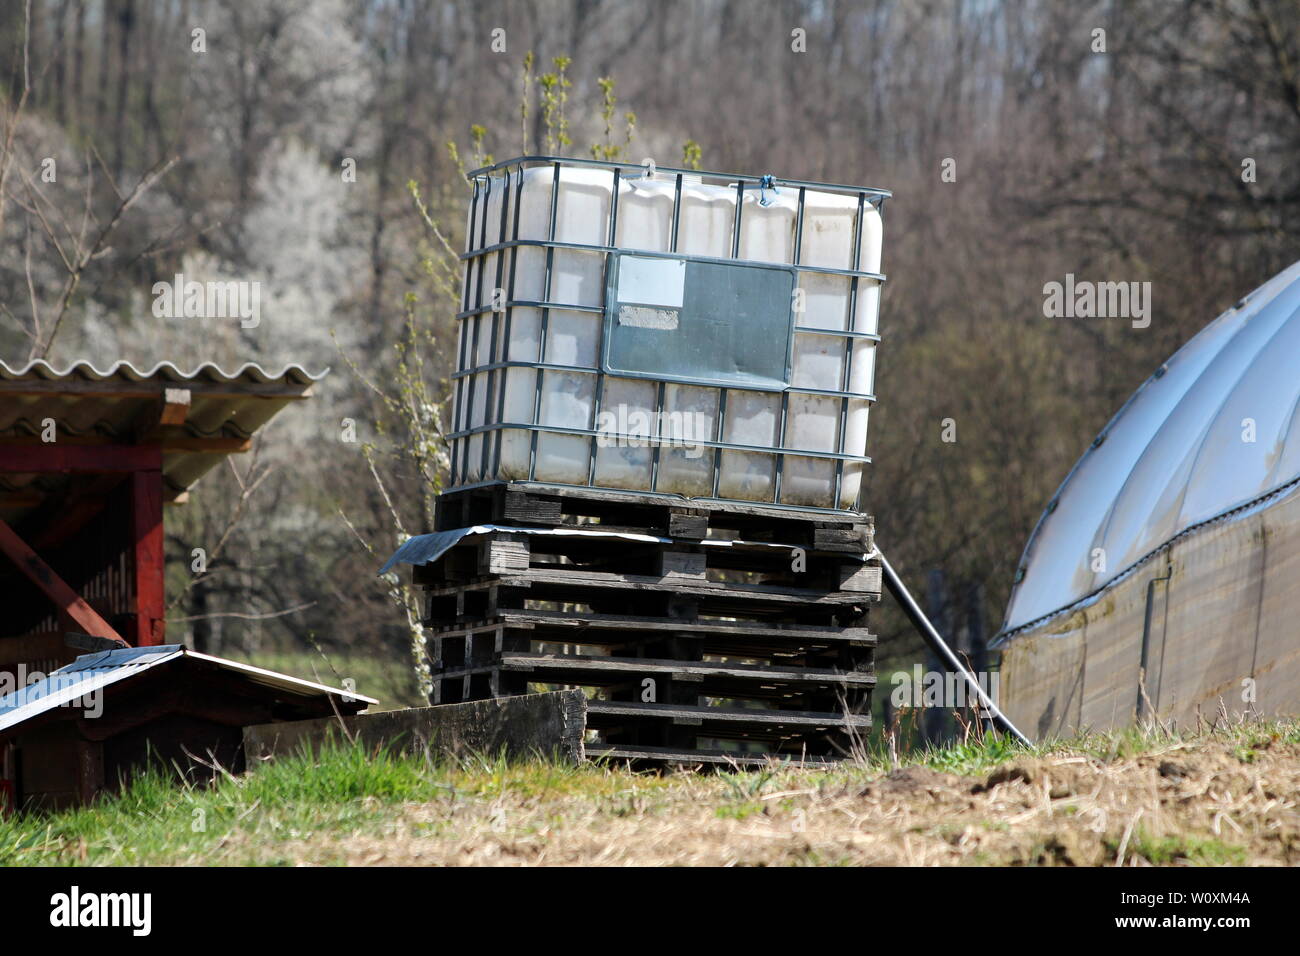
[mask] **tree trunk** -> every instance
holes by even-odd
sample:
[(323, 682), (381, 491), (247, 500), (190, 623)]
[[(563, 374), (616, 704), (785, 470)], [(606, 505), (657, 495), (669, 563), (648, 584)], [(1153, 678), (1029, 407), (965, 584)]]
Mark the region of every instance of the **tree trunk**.
[(114, 149), (113, 155), (114, 175), (120, 182), (124, 169), (125, 155), (126, 108), (129, 89), (130, 69), (130, 51), (131, 35), (134, 24), (134, 0), (123, 0), (118, 13), (119, 33), (119, 66), (117, 82), (115, 115), (113, 135)]

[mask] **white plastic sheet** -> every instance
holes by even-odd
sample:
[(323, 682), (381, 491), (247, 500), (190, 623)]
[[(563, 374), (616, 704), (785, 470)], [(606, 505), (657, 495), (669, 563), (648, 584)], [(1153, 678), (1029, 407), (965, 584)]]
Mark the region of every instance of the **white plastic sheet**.
[(1300, 426), (1297, 422), (1300, 399), (1300, 261), (1257, 289), (1235, 308), (1218, 317), (1192, 339), (1128, 400), (1066, 479), (1028, 542), (1002, 631), (1016, 630), (1072, 605), (1107, 586), (1145, 556), (1188, 529), (1251, 502), (1300, 477)]

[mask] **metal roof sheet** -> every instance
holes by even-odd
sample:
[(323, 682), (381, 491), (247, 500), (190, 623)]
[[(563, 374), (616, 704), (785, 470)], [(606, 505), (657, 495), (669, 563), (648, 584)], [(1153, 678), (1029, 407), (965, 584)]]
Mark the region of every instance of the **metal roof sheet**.
[(367, 696), (288, 676), (250, 665), (202, 654), (178, 645), (161, 645), (99, 652), (80, 656), (72, 663), (33, 683), (0, 698), (0, 732), (55, 708), (69, 703), (106, 687), (137, 676), (151, 669), (176, 661), (204, 662), (238, 674), (255, 683), (307, 697), (334, 696), (346, 701), (359, 701), (377, 705), (377, 700)]

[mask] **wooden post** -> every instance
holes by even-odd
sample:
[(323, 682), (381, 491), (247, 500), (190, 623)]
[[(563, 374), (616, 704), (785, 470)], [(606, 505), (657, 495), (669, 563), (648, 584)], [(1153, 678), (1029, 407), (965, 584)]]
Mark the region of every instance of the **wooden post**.
[(164, 559), (161, 470), (138, 470), (131, 473), (131, 505), (134, 581), (134, 612), (136, 619), (133, 637), (137, 646), (149, 646), (164, 643)]
[(103, 747), (101, 742), (82, 738), (77, 740), (76, 749), (78, 794), (81, 804), (90, 804), (105, 786)]

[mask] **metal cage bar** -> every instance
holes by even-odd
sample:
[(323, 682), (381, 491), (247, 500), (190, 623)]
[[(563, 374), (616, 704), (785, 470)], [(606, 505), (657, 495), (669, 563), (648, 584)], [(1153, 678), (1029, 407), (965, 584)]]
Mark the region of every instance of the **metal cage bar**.
[[(553, 242), (556, 234), (559, 193), (562, 165), (558, 161), (554, 163), (549, 212), (548, 237)], [(539, 327), (537, 359), (539, 363), (545, 361), (550, 308), (542, 308)], [(547, 247), (543, 290), (545, 299), (549, 301), (551, 294), (554, 260), (554, 247)], [(540, 425), (544, 371), (538, 370), (536, 377), (533, 413), (533, 425)], [(528, 474), (529, 480), (535, 480), (537, 449), (539, 433), (536, 429), (531, 432)]]
[[(505, 319), (502, 335), (500, 360), (504, 362), (509, 360), (509, 347), (512, 325), (513, 307), (510, 303), (514, 295), (518, 252), (517, 248), (511, 252), (511, 263), (508, 281), (507, 301), (504, 305)], [(512, 237), (517, 238), (523, 189), (524, 169), (519, 166), (512, 230)], [(509, 365), (503, 365), (501, 375), (502, 386), (499, 393), (496, 421), (504, 421), (505, 397), (509, 384)], [(501, 462), (501, 444), (504, 430), (498, 429), (495, 436), (493, 462), (493, 473), (499, 471)]]
[[(538, 154), (512, 158), (466, 172), (467, 178), (474, 179), (487, 176), (509, 166), (520, 164), (544, 165), (558, 163), (569, 166), (595, 168), (618, 168), (626, 170), (643, 170), (647, 167), (642, 163), (624, 163), (575, 157), (562, 157)], [(892, 197), (892, 191), (882, 188), (783, 178), (779, 181), (780, 185), (795, 187), (805, 187), (818, 191), (868, 195), (873, 203)], [(657, 173), (680, 174), (706, 180), (713, 179), (758, 185), (767, 177), (763, 175), (750, 175), (655, 165)]]
[[(655, 172), (672, 176), (672, 210), (667, 252), (619, 246), (620, 186), (634, 169), (652, 178), (642, 165), (527, 155), (468, 173), (473, 189), (461, 301), (458, 368), (452, 377), (455, 403), (451, 441), (451, 484), (453, 489), (494, 483), (503, 466), (503, 435), (509, 430), (527, 431), (527, 480), (538, 481), (539, 444), (543, 432), (588, 438), (585, 483), (571, 487), (601, 486), (597, 463), (604, 438), (650, 446), (648, 493), (661, 494), (663, 447), (700, 446), (712, 455), (711, 498), (722, 499), (723, 457), (728, 451), (763, 454), (770, 458), (770, 493), (751, 500), (785, 506), (786, 456), (834, 461), (831, 508), (789, 505), (803, 510), (842, 511), (860, 507), (863, 482), (848, 509), (841, 505), (846, 462), (865, 465), (871, 458), (846, 449), (850, 415), (855, 403), (874, 404), (875, 394), (852, 391), (856, 343), (881, 341), (878, 333), (858, 331), (855, 327), (863, 280), (883, 286), (885, 275), (860, 270), (867, 209), (872, 206), (882, 216), (889, 190), (660, 167)], [(808, 276), (838, 276), (848, 281), (847, 313), (842, 328), (813, 327), (790, 305), (790, 362), (794, 364), (799, 335), (835, 338), (843, 363), (837, 389), (793, 385), (789, 364), (784, 383), (727, 384), (646, 372), (618, 371), (617, 378), (654, 383), (649, 436), (600, 427), (609, 371), (606, 363), (609, 307), (565, 302), (555, 295), (558, 254), (572, 252), (601, 257), (603, 298), (613, 254), (723, 264), (741, 260), (746, 188), (774, 189), (778, 186), (798, 188), (792, 253), (788, 262), (796, 289), (808, 289)], [(604, 244), (560, 241), (558, 221), (565, 166), (609, 170), (611, 177)], [(857, 199), (848, 269), (803, 262), (808, 190), (851, 194)], [(684, 190), (688, 182), (735, 189), (729, 258), (681, 253)], [(667, 387), (674, 382), (716, 393), (716, 417), (712, 437), (684, 441), (665, 434)], [(772, 445), (752, 445), (726, 440), (731, 390), (781, 394)], [(547, 361), (553, 310), (599, 316), (594, 366)], [(833, 451), (793, 448), (791, 395), (821, 396), (839, 399)], [(552, 375), (594, 376), (594, 385), (578, 385), (577, 400), (589, 406), (586, 426), (547, 424), (543, 403), (550, 390), (566, 387)], [(543, 240), (536, 233), (520, 238), (525, 185), (531, 167), (550, 167), (550, 194)], [(533, 369), (531, 421), (507, 421), (506, 399), (513, 367)], [(516, 298), (519, 264), (526, 248), (545, 250), (541, 298)], [(532, 361), (512, 355), (510, 344), (518, 308), (537, 309), (537, 354)], [(469, 457), (473, 438), (482, 435), (478, 459), (481, 480), (471, 480)], [(489, 255), (496, 255), (492, 301), (483, 296)], [(499, 215), (489, 215), (490, 203), (498, 187), (502, 193)], [(483, 391), (483, 423), (475, 423), (474, 404)], [(494, 242), (489, 243), (489, 219), (499, 220)], [(485, 356), (482, 336), (491, 335)]]
[[(596, 462), (599, 451), (596, 427), (599, 422), (606, 375), (598, 363), (596, 385), (592, 406), (591, 425), (593, 432), (589, 448), (587, 486), (594, 485), (596, 477)], [(613, 172), (608, 232), (608, 246), (616, 246), (619, 191), (621, 169), (616, 167)], [(604, 353), (604, 344), (605, 329), (602, 321), (599, 343), (597, 343), (598, 355)], [(605, 264), (603, 272), (608, 270), (608, 254), (602, 259)]]

